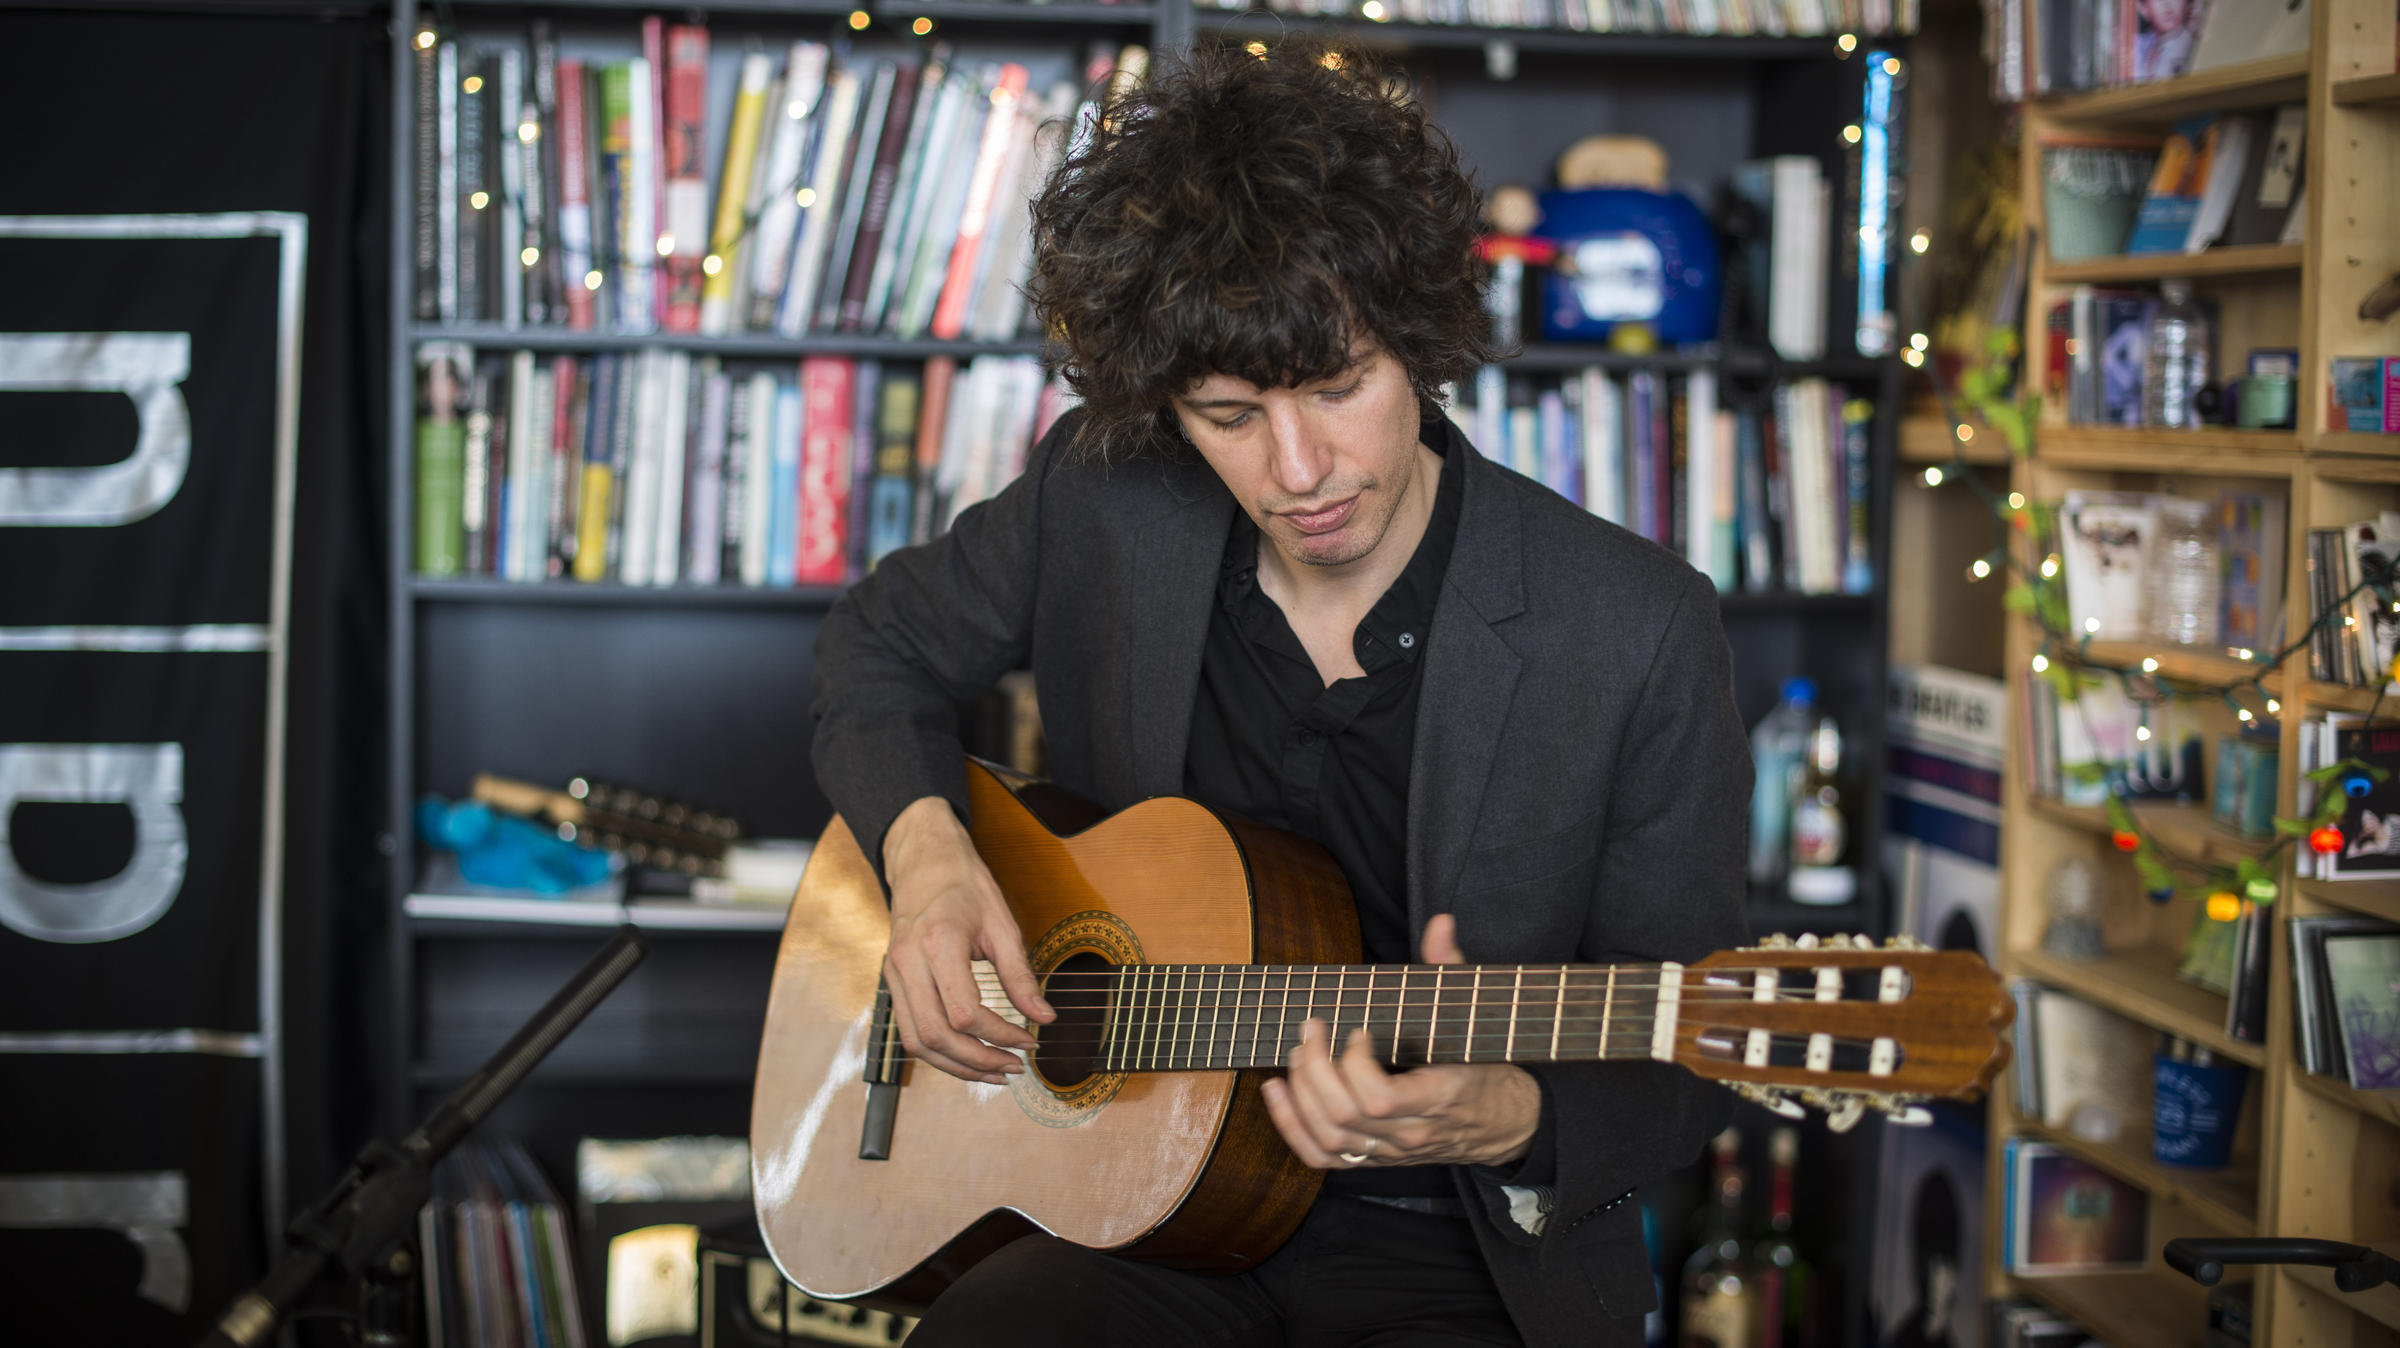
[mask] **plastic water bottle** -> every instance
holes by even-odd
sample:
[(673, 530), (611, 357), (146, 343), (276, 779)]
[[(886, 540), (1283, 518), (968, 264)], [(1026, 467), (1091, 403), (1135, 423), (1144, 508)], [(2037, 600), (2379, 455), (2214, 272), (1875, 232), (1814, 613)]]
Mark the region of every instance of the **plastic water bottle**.
[(2142, 385), (2143, 425), (2153, 427), (2194, 430), (2200, 424), (2193, 397), (2208, 380), (2213, 337), (2206, 314), (2194, 303), (2191, 283), (2183, 279), (2162, 282), (2162, 300), (2149, 318)]
[(1780, 703), (1753, 728), (1752, 739), (1755, 775), (1749, 849), (1749, 877), (1755, 884), (1774, 885), (1784, 878), (1790, 857), (1791, 809), (1795, 784), (1802, 768), (1807, 739), (1815, 721), (1816, 685), (1807, 677), (1790, 677), (1784, 682)]

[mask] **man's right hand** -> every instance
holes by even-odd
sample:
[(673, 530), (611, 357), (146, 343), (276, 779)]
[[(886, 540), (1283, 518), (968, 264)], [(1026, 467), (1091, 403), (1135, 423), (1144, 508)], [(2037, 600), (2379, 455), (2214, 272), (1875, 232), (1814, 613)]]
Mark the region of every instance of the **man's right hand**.
[(983, 1004), (971, 962), (979, 958), (991, 962), (1012, 1005), (1029, 1020), (1048, 1024), (1055, 1014), (1041, 997), (1026, 957), (1022, 935), (998, 886), (975, 849), (971, 838), (946, 799), (926, 796), (907, 806), (888, 830), (884, 845), (885, 872), (891, 888), (891, 938), (883, 972), (908, 1054), (960, 1079), (998, 1084), (1025, 1066), (1010, 1049), (1032, 1049), (1035, 1038)]

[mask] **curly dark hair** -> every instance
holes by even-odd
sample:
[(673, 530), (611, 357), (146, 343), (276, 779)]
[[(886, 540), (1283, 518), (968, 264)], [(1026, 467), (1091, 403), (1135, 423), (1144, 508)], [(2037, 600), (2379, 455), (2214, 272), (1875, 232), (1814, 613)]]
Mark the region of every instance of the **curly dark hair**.
[(1336, 376), (1361, 336), (1376, 341), (1402, 364), (1428, 416), (1437, 411), (1442, 387), (1495, 357), (1483, 295), (1488, 266), (1475, 253), (1481, 198), (1452, 144), (1379, 61), (1367, 54), (1294, 38), (1252, 49), (1205, 41), (1143, 86), (1112, 96), (1087, 144), (1064, 159), (1031, 207), (1036, 256), (1027, 294), (1059, 353), (1061, 372), (1087, 409), (1076, 451), (1103, 454), (1173, 441), (1170, 398), (1211, 373), (1231, 374), (1266, 388)]

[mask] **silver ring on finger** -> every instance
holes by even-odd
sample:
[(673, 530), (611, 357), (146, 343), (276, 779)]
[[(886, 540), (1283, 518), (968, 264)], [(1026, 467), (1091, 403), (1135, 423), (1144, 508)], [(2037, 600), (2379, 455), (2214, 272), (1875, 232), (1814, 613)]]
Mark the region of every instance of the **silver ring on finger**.
[(1340, 1159), (1352, 1166), (1362, 1165), (1372, 1157), (1380, 1139), (1370, 1138), (1364, 1151), (1355, 1153), (1346, 1151), (1337, 1153)]

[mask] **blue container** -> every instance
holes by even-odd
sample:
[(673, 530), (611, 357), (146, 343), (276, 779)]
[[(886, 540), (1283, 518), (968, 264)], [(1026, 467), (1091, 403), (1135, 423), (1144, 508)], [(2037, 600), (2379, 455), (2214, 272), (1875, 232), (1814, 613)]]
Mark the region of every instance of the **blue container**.
[(2195, 1168), (2222, 1167), (2228, 1163), (2248, 1075), (2241, 1065), (2179, 1061), (2162, 1052), (2154, 1061), (2154, 1158), (2160, 1162)]
[(1549, 340), (1604, 341), (1618, 323), (1633, 322), (1651, 325), (1661, 346), (1714, 341), (1719, 309), (1719, 263), (1714, 229), (1701, 209), (1683, 195), (1630, 188), (1599, 188), (1541, 193), (1539, 235), (1558, 244), (1560, 260), (1544, 274), (1541, 331)]

